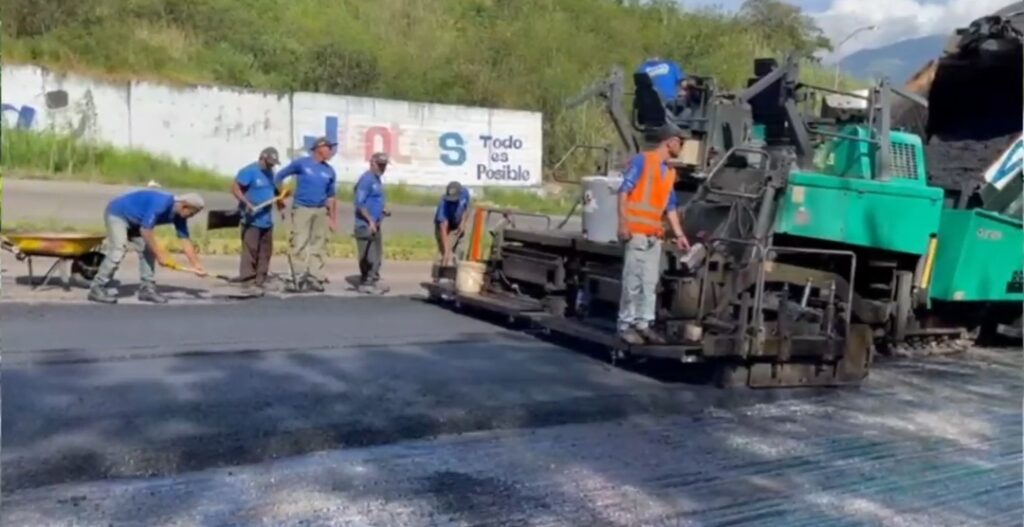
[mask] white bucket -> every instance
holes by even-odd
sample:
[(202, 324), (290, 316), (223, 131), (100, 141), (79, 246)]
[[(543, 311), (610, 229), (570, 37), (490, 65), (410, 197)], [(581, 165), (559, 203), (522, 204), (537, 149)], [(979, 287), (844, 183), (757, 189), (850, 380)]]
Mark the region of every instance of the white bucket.
[(456, 291), (461, 294), (479, 294), (483, 288), (484, 274), (486, 267), (485, 263), (470, 261), (458, 261), (456, 277)]

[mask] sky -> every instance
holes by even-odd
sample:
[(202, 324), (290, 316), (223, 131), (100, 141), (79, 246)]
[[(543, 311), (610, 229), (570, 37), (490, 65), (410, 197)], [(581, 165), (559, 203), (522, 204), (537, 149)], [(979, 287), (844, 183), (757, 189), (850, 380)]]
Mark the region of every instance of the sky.
[[(825, 62), (830, 62), (859, 50), (875, 48), (907, 39), (938, 34), (949, 35), (955, 28), (965, 26), (978, 17), (986, 15), (1010, 4), (1013, 0), (786, 0), (801, 7), (816, 20), (827, 36), (836, 44), (846, 38), (852, 31), (865, 26), (876, 25), (877, 30), (860, 32), (833, 53), (823, 57)], [(718, 6), (728, 10), (736, 10), (744, 0), (679, 0), (686, 7)]]

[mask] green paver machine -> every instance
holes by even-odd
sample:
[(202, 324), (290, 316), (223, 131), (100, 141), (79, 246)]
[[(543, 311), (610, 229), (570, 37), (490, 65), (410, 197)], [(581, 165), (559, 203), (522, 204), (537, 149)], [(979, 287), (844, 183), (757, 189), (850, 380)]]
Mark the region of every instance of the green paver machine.
[(507, 228), (496, 232), (480, 292), (447, 291), (440, 295), (462, 306), (472, 306), (526, 320), (559, 334), (609, 348), (615, 357), (653, 357), (708, 367), (720, 384), (757, 386), (836, 385), (859, 383), (869, 371), (875, 344), (934, 334), (937, 330), (919, 322), (929, 307), (928, 284), (942, 282), (936, 274), (946, 272), (938, 247), (954, 246), (935, 242), (942, 234), (946, 201), (944, 191), (928, 184), (923, 141), (918, 135), (892, 130), (890, 109), (896, 96), (926, 106), (924, 99), (881, 82), (863, 95), (843, 94), (861, 100), (862, 111), (830, 114), (818, 94), (834, 91), (800, 83), (798, 61), (792, 57), (782, 64), (770, 59), (757, 60), (746, 90), (726, 94), (702, 78), (685, 113), (648, 111), (663, 106), (644, 79), (637, 79), (631, 116), (625, 120), (623, 77), (618, 71), (589, 93), (604, 99), (623, 144), (620, 155), (641, 151), (647, 134), (668, 119), (691, 133), (682, 154), (675, 162), (680, 176), (676, 188), (685, 230), (693, 246), (685, 255), (666, 245), (655, 327), (668, 343), (627, 346), (614, 333), (622, 269), (622, 246), (614, 240), (615, 198), (600, 200), (600, 194), (615, 195), (615, 162), (605, 162), (607, 174), (584, 181), (584, 225), (580, 232), (545, 229)]

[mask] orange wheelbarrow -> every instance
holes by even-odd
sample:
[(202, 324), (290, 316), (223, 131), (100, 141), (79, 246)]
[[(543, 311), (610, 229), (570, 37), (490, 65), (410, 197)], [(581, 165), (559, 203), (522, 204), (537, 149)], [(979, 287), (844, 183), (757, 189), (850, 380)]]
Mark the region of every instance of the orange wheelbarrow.
[[(79, 277), (85, 281), (92, 280), (104, 258), (102, 247), (105, 235), (71, 233), (19, 232), (0, 235), (0, 247), (12, 253), (18, 261), (25, 261), (28, 267), (30, 287), (35, 290), (51, 282), (59, 270), (64, 290), (70, 290), (72, 276)], [(56, 259), (44, 275), (42, 281), (36, 285), (33, 270), (33, 259), (39, 257)]]

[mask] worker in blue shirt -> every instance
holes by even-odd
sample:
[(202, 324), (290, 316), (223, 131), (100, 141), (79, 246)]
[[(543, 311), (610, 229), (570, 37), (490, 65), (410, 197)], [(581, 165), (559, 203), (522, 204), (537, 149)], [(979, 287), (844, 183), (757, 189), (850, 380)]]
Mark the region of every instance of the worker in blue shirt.
[(138, 291), (138, 300), (155, 303), (166, 303), (167, 299), (156, 290), (154, 264), (158, 262), (165, 267), (175, 269), (181, 268), (164, 248), (160, 246), (155, 237), (154, 230), (157, 225), (173, 224), (178, 237), (182, 242), (183, 250), (193, 272), (201, 277), (207, 275), (189, 238), (187, 220), (206, 207), (203, 198), (194, 192), (177, 196), (158, 190), (146, 189), (127, 193), (116, 198), (109, 203), (104, 213), (106, 230), (105, 257), (92, 283), (88, 297), (91, 301), (109, 304), (117, 303), (117, 291), (111, 292), (107, 287), (124, 258), (129, 247), (139, 253), (139, 269), (141, 285)]
[(314, 140), (310, 156), (297, 159), (279, 171), (274, 179), (274, 185), (279, 188), (285, 178), (292, 176), (296, 178), (292, 210), (291, 257), (300, 262), (299, 273), (293, 272), (293, 285), (300, 290), (307, 289), (323, 293), (326, 280), (324, 269), (326, 264), (325, 255), (328, 232), (337, 231), (336, 171), (328, 162), (334, 156), (337, 143), (325, 137)]
[[(239, 203), (242, 215), (241, 226), (241, 238), (242, 244), (239, 274), (239, 279), (244, 285), (257, 288), (261, 291), (270, 286), (267, 281), (270, 260), (273, 250), (273, 215), (274, 207), (272, 203), (279, 193), (274, 183), (274, 167), (279, 165), (278, 151), (271, 146), (261, 152), (257, 161), (246, 166), (238, 172), (232, 186), (232, 193)], [(283, 202), (277, 201), (278, 208), (283, 208)]]
[(666, 105), (671, 105), (675, 103), (681, 94), (685, 78), (685, 74), (679, 64), (673, 61), (652, 57), (639, 66), (636, 72), (646, 74), (650, 77), (653, 87), (659, 94)]
[(470, 193), (459, 182), (453, 181), (448, 184), (435, 213), (435, 235), (439, 252), (441, 266), (449, 266), (454, 265), (455, 261), (462, 258), (462, 252), (465, 228), (468, 223)]
[(386, 196), (381, 178), (385, 172), (389, 161), (388, 154), (378, 151), (371, 156), (369, 169), (361, 175), (356, 184), (354, 197), (355, 219), (354, 235), (357, 242), (360, 276), (359, 291), (368, 294), (382, 294), (387, 292), (388, 288), (380, 283), (380, 271), (383, 253), (382, 246), (383, 241), (381, 224), (384, 217), (390, 216), (386, 203)]

